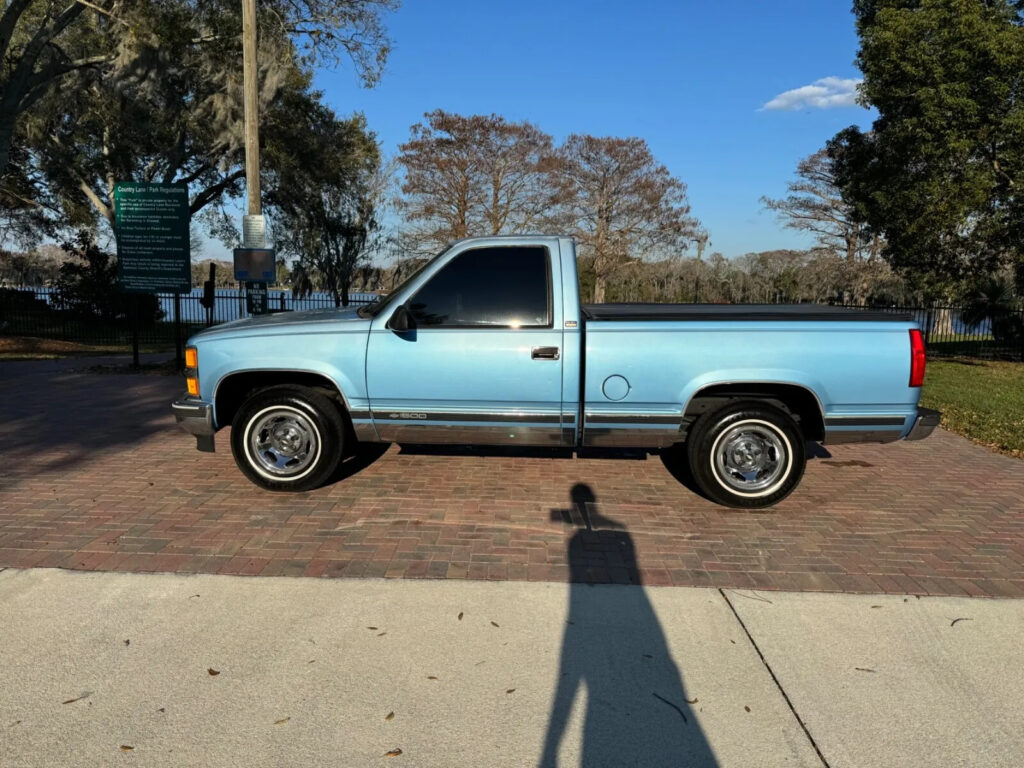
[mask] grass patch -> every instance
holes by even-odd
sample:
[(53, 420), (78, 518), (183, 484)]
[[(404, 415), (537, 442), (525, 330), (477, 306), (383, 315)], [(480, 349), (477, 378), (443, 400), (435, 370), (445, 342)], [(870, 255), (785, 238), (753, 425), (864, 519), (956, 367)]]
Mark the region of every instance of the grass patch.
[(955, 360), (929, 360), (921, 405), (942, 411), (943, 426), (976, 442), (1007, 454), (1024, 457), (1024, 363), (959, 359)]
[[(27, 360), (40, 360), (84, 356), (109, 355), (131, 353), (131, 346), (118, 344), (99, 344), (85, 343), (27, 336), (0, 336), (0, 360), (10, 361)], [(173, 343), (140, 344), (140, 352), (144, 353), (174, 351)]]

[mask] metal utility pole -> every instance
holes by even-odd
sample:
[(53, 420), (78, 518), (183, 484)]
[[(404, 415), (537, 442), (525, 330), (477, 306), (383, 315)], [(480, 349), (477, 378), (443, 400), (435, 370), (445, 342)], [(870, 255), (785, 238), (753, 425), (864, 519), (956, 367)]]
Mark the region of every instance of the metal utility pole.
[(247, 248), (265, 248), (265, 228), (262, 213), (260, 186), (258, 88), (256, 13), (256, 0), (242, 0), (243, 75), (246, 183), (249, 214), (243, 217), (243, 246)]

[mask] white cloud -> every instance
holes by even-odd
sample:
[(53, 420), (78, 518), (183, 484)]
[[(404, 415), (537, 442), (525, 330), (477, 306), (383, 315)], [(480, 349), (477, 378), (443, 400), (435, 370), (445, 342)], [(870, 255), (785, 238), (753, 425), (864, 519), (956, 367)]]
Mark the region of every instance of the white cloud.
[(762, 110), (794, 110), (804, 108), (819, 108), (824, 109), (836, 107), (857, 106), (856, 99), (858, 87), (862, 79), (831, 77), (824, 77), (811, 84), (783, 92), (763, 105)]

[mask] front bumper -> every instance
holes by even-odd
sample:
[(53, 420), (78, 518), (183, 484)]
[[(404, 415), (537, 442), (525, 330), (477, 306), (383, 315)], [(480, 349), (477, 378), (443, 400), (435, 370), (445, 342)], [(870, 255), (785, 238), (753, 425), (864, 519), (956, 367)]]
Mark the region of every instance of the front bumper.
[(933, 431), (939, 424), (941, 414), (937, 410), (919, 407), (917, 416), (911, 429), (904, 439), (909, 440), (920, 440), (930, 436)]
[(213, 421), (213, 406), (190, 397), (183, 397), (173, 402), (171, 408), (177, 422), (183, 429), (196, 437), (197, 449), (206, 452), (214, 452), (215, 448), (214, 435), (216, 430)]

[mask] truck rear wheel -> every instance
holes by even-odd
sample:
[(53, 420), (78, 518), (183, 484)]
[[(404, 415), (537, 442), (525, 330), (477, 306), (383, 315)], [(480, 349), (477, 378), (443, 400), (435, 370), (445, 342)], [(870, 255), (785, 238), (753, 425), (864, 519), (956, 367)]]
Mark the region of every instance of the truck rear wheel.
[(730, 404), (699, 419), (687, 439), (687, 455), (692, 475), (699, 488), (712, 500), (727, 506), (739, 508), (762, 508), (776, 504), (792, 492), (802, 477), (806, 462), (804, 438), (794, 418), (784, 410), (759, 401), (744, 401)]
[(252, 482), (268, 490), (283, 491), (307, 491), (321, 486), (332, 476), (342, 457), (344, 424), (340, 410), (330, 398), (308, 387), (284, 385), (271, 387), (257, 392), (244, 402), (233, 420), (231, 432), (232, 453), (239, 468)]

